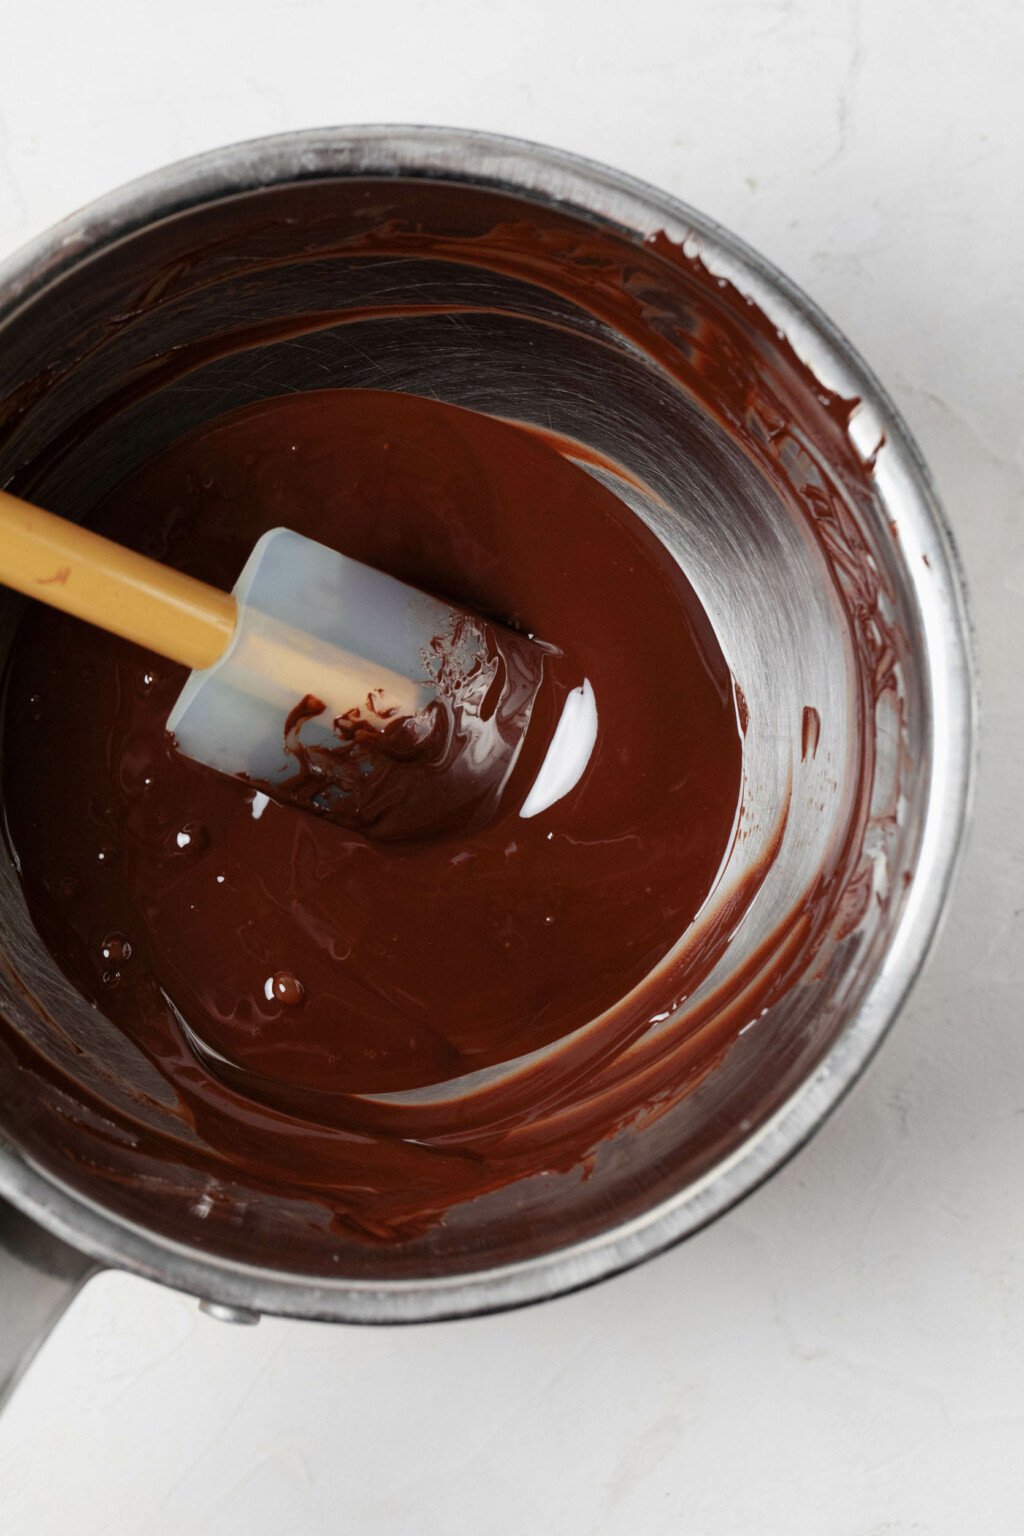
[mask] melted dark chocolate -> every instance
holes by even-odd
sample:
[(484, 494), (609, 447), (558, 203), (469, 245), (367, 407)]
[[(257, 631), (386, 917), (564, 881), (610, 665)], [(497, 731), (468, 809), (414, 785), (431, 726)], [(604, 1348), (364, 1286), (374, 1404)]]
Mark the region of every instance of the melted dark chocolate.
[[(658, 541), (609, 491), (529, 431), (435, 402), (389, 393), (342, 391), (283, 397), (240, 411), (176, 445), (122, 487), (92, 519), (103, 532), (227, 588), (261, 532), (281, 522), (357, 558), (554, 643), (534, 722), (515, 778), (527, 786), (569, 691), (589, 680), (598, 706), (599, 740), (581, 784), (540, 816), (520, 818), (521, 792), (507, 795), (497, 818), (465, 835), (389, 846), (283, 807), (180, 756), (164, 735), (165, 716), (184, 678), (183, 670), (41, 606), (27, 613), (9, 677), (5, 800), (9, 830), (37, 930), (77, 987), (144, 1049), (175, 1087), (183, 1112), (225, 1161), (267, 1179), (325, 1187), (345, 1222), (376, 1236), (413, 1227), (431, 1211), (502, 1179), (452, 1113), (441, 1135), (464, 1144), (460, 1154), (414, 1145), (417, 1115), (360, 1098), (447, 1083), (539, 1050), (621, 1003), (678, 940), (707, 896), (731, 836), (740, 788), (741, 746), (730, 674), (690, 583)], [(529, 1071), (517, 1092), (528, 1122), (539, 1107)], [(631, 1010), (633, 1030), (647, 1022), (649, 999)]]
[[(491, 314), (473, 285), (395, 283), (395, 299), (353, 300), (363, 264), (396, 263), (413, 273), (499, 274), (582, 314), (631, 344), (721, 429), (820, 549), (850, 640), (856, 686), (845, 814), (822, 862), (756, 953), (704, 988), (781, 844), (782, 827), (761, 830), (758, 868), (722, 890), (687, 930), (729, 834), (747, 706), (683, 577), (642, 525), (561, 455), (565, 442), (397, 396), (316, 396), (271, 403), (172, 452), (112, 498), (102, 514), (107, 531), (229, 586), (259, 530), (277, 523), (324, 535), (322, 516), (339, 513), (327, 542), (567, 648), (552, 681), (552, 708), (587, 676), (602, 718), (599, 751), (577, 793), (531, 825), (513, 814), (465, 840), (389, 848), (269, 804), (257, 820), (244, 791), (170, 755), (157, 728), (181, 680), (159, 662), (40, 611), (27, 620), (12, 680), (6, 743), (10, 826), (38, 929), (76, 983), (145, 1053), (152, 1072), (136, 1087), (134, 1055), (85, 1071), (81, 1041), (40, 1001), (11, 953), (4, 976), (32, 1026), (0, 1028), (0, 1074), (11, 1125), (28, 1154), (103, 1204), (190, 1244), (264, 1263), (276, 1231), (275, 1262), (315, 1273), (358, 1271), (368, 1250), (342, 1234), (394, 1243), (423, 1260), (415, 1239), (459, 1203), (530, 1178), (533, 1193), (498, 1198), (535, 1250), (602, 1230), (609, 1210), (544, 1225), (534, 1175), (577, 1169), (624, 1126), (654, 1122), (722, 1064), (745, 1024), (828, 960), (867, 902), (875, 705), (895, 682), (902, 635), (887, 616), (886, 563), (872, 528), (872, 472), (847, 430), (856, 403), (824, 390), (758, 306), (660, 232), (642, 242), (554, 207), (471, 186), (353, 178), (278, 188), (205, 207), (125, 242), (118, 305), (90, 309), (92, 289), (77, 292), (92, 325), (53, 339), (46, 361), (0, 400), (0, 434), (15, 492), (44, 502), (68, 465), (67, 511), (83, 491), (77, 451), (121, 429), (142, 401), (157, 422), (162, 391), (185, 391), (220, 365), (279, 341), (390, 316)], [(780, 1106), (818, 1058), (834, 1024), (826, 1014), (809, 1022), (801, 1050), (760, 1056), (757, 1120)], [(751, 1124), (723, 1115), (692, 1130), (687, 1178), (736, 1148)], [(302, 314), (278, 306), (277, 277), (324, 261), (332, 280)], [(235, 279), (246, 287), (229, 315), (180, 337), (171, 318)], [(303, 425), (304, 452), (269, 472), (289, 412)], [(493, 1263), (492, 1249), (456, 1216), (448, 1230), (476, 1244), (459, 1263)], [(93, 370), (93, 388), (46, 427), (52, 397), (81, 389)], [(806, 718), (794, 746), (813, 757), (816, 731)], [(329, 427), (347, 418), (344, 463)], [(346, 989), (343, 1012), (315, 983)], [(38, 352), (37, 318), (22, 346)], [(418, 520), (408, 490), (426, 494)], [(361, 485), (359, 465), (384, 473)]]

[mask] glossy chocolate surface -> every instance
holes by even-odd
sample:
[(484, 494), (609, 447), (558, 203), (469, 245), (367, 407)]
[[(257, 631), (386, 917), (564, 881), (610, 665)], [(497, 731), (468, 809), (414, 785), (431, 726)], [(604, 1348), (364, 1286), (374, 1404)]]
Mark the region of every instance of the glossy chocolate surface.
[[(511, 1262), (591, 1237), (694, 1184), (786, 1103), (843, 1028), (884, 945), (884, 922), (907, 886), (875, 881), (889, 858), (898, 871), (916, 832), (896, 824), (901, 777), (918, 805), (923, 709), (906, 583), (877, 515), (872, 466), (848, 430), (856, 404), (823, 387), (755, 303), (662, 233), (643, 240), (542, 201), (454, 183), (356, 178), (288, 185), (197, 208), (124, 240), (70, 296), (10, 332), (7, 359), (28, 359), (0, 403), (0, 444), (10, 488), (68, 515), (101, 516), (108, 530), (227, 586), (262, 526), (305, 526), (323, 455), (355, 554), (565, 648), (550, 680), (552, 705), (589, 678), (601, 720), (600, 751), (576, 794), (530, 825), (515, 810), (459, 843), (389, 848), (269, 805), (257, 819), (237, 784), (183, 782), (152, 722), (180, 682), (114, 643), (65, 696), (74, 729), (58, 731), (40, 667), (81, 668), (82, 638), (30, 617), (18, 643), (5, 735), (9, 830), (39, 932), (96, 1011), (61, 993), (14, 903), (2, 981), (11, 999), (0, 1035), (0, 1078), (17, 1144), (98, 1201), (151, 1229), (219, 1254), (318, 1274), (405, 1278)], [(645, 502), (652, 524), (680, 543), (696, 500), (716, 529), (701, 576), (732, 623), (729, 670), (684, 574), (649, 529), (579, 465)], [(348, 383), (352, 463), (378, 476), (372, 487), (345, 480), (322, 386)], [(347, 991), (348, 1031), (330, 1025), (320, 960), (334, 943), (333, 976), (349, 979), (354, 936), (364, 985)], [(270, 469), (289, 410), (310, 425), (309, 449)], [(528, 431), (408, 398), (406, 391), (530, 420)], [(812, 608), (819, 664), (802, 684), (801, 607)], [(233, 963), (213, 970), (222, 896), (231, 904)], [(431, 525), (411, 539), (410, 489), (431, 486)], [(354, 894), (372, 863), (391, 894), (369, 912)], [(569, 542), (545, 565), (535, 532), (558, 524)], [(383, 414), (404, 422), (415, 451), (402, 464), (399, 433), (377, 437)], [(424, 1004), (424, 978), (448, 978), (441, 1008)], [(522, 506), (523, 475), (556, 510)], [(51, 798), (73, 844), (45, 827)], [(86, 885), (60, 888), (65, 853)], [(275, 880), (252, 881), (263, 845)], [(220, 429), (210, 419), (231, 405), (245, 410)], [(726, 845), (737, 851), (708, 901)], [(740, 756), (761, 756), (740, 790)], [(260, 482), (259, 506), (247, 504), (247, 473)], [(24, 750), (33, 728), (55, 751)], [(218, 452), (219, 431), (239, 434), (231, 452)], [(214, 462), (185, 462), (204, 442)], [(250, 404), (287, 388), (293, 401)], [(500, 467), (515, 443), (515, 477)]]
[[(730, 673), (687, 578), (649, 530), (588, 473), (527, 430), (428, 400), (390, 393), (325, 391), (263, 402), (183, 440), (126, 483), (91, 520), (101, 531), (226, 588), (265, 529), (283, 523), (365, 562), (548, 640), (553, 647), (524, 752), (497, 816), (460, 834), (390, 844), (275, 803), (178, 755), (163, 727), (183, 669), (40, 606), (25, 617), (8, 684), (6, 798), (9, 831), (37, 929), (75, 985), (169, 1075), (185, 1113), (230, 1161), (239, 1157), (272, 1182), (297, 1161), (309, 1179), (355, 1186), (344, 1219), (380, 1231), (418, 1160), (435, 1206), (492, 1176), (472, 1141), (444, 1156), (414, 1147), (416, 1108), (370, 1137), (375, 1111), (359, 1098), (443, 1084), (536, 1052), (620, 1005), (675, 944), (709, 894), (733, 830), (740, 790), (741, 744)], [(582, 782), (548, 810), (526, 819), (518, 813), (568, 694), (586, 681), (597, 703), (598, 741)], [(539, 1108), (529, 1073), (507, 1115), (528, 1124)], [(626, 1010), (634, 1028), (653, 1010), (647, 1000)]]

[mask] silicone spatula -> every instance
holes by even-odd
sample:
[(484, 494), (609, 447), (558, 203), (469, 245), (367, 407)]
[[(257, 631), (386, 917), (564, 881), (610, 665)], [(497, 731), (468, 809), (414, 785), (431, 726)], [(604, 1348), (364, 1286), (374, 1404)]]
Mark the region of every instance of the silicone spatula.
[(244, 777), (270, 796), (387, 840), (461, 830), (489, 819), (501, 797), (522, 745), (550, 649), (284, 528), (268, 531), (257, 543), (230, 595), (0, 491), (0, 582), (192, 669), (166, 723), (181, 753), (223, 773)]

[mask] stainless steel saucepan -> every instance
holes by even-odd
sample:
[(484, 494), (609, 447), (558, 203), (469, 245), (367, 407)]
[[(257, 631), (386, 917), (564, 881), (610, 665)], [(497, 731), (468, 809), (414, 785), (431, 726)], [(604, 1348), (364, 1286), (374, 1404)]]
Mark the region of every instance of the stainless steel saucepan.
[[(352, 239), (376, 218), (442, 229), (454, 209), (471, 234), (475, 199), (500, 196), (633, 242), (640, 282), (657, 231), (748, 297), (830, 393), (861, 401), (850, 426), (865, 456), (881, 444), (858, 514), (885, 573), (887, 623), (900, 635), (899, 706), (878, 712), (869, 838), (873, 898), (851, 906), (848, 928), (690, 1096), (644, 1128), (628, 1129), (599, 1149), (591, 1175), (552, 1173), (474, 1201), (411, 1242), (374, 1247), (340, 1235), (324, 1246), (305, 1206), (223, 1179), (211, 1219), (208, 1172), (144, 1156), (116, 1128), (141, 1115), (156, 1133), (171, 1109), (154, 1068), (68, 985), (34, 934), (7, 849), (0, 863), (0, 1397), (85, 1278), (110, 1265), (189, 1291), (220, 1317), (245, 1322), (265, 1312), (348, 1322), (411, 1322), (481, 1313), (543, 1299), (613, 1274), (688, 1236), (754, 1189), (808, 1138), (853, 1082), (884, 1035), (924, 960), (946, 897), (968, 807), (973, 687), (962, 582), (949, 533), (918, 452), (879, 383), (817, 308), (760, 257), (693, 209), (605, 167), (531, 144), (461, 131), (377, 126), (304, 132), (231, 147), (155, 173), (77, 213), (0, 268), (0, 486), (30, 461), (51, 464), (33, 493), (43, 505), (77, 516), (136, 466), (192, 426), (257, 397), (332, 385), (408, 390), (551, 428), (588, 444), (629, 473), (622, 488), (682, 562), (706, 605), (749, 706), (744, 799), (749, 832), (731, 855), (726, 881), (755, 860), (791, 785), (785, 841), (766, 884), (743, 918), (722, 965), (740, 966), (803, 892), (837, 826), (849, 791), (850, 641), (842, 604), (829, 601), (819, 555), (756, 468), (640, 348), (528, 278), (473, 269), (472, 262), (350, 261)], [(808, 699), (822, 700), (820, 770), (793, 772), (792, 722)], [(283, 324), (258, 350), (232, 351), (230, 333), (257, 314)], [(21, 600), (1, 595), (0, 660), (11, 646)], [(430, 295), (423, 312), (378, 318), (407, 294)], [(462, 304), (472, 283), (474, 323), (452, 327), (444, 309)], [(289, 335), (288, 317), (316, 313), (317, 326)], [(189, 354), (187, 373), (163, 365)]]

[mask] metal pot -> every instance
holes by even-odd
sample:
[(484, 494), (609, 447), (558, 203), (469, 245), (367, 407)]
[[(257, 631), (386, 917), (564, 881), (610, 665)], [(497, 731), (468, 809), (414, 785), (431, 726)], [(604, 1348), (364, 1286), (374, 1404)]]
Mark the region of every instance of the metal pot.
[[(657, 231), (749, 299), (831, 395), (860, 400), (850, 431), (865, 457), (878, 448), (856, 516), (885, 576), (889, 623), (899, 636), (899, 708), (876, 713), (869, 854), (875, 889), (815, 967), (736, 1042), (707, 1081), (644, 1129), (627, 1130), (599, 1149), (590, 1177), (558, 1173), (480, 1199), (414, 1242), (379, 1248), (342, 1243), (325, 1255), (301, 1237), (303, 1211), (236, 1189), (219, 1226), (196, 1221), (191, 1244), (164, 1217), (203, 1194), (185, 1171), (131, 1166), (130, 1149), (89, 1166), (67, 1125), (86, 1126), (83, 1106), (43, 1096), (15, 1046), (19, 1039), (54, 1062), (71, 1053), (77, 1075), (115, 1106), (141, 1068), (57, 971), (32, 930), (8, 853), (0, 856), (0, 1002), (8, 1048), (0, 1051), (0, 1351), (0, 1396), (82, 1280), (103, 1266), (120, 1267), (196, 1294), (218, 1316), (245, 1322), (264, 1312), (347, 1322), (410, 1322), (487, 1312), (550, 1297), (619, 1271), (693, 1233), (761, 1183), (809, 1137), (854, 1081), (894, 1018), (936, 931), (966, 819), (971, 762), (972, 684), (963, 584), (949, 532), (917, 451), (879, 383), (817, 308), (763, 260), (699, 213), (625, 176), (549, 148), (464, 131), (380, 127), (302, 132), (217, 151), (148, 176), (73, 216), (0, 269), (0, 484), (31, 461), (51, 464), (33, 489), (41, 503), (73, 515), (186, 428), (252, 398), (329, 384), (410, 390), (554, 428), (583, 441), (630, 472), (634, 505), (687, 567), (748, 698), (751, 723), (745, 746), (747, 837), (722, 877), (739, 877), (773, 824), (789, 771), (792, 804), (782, 852), (721, 964), (738, 965), (800, 898), (841, 816), (849, 770), (850, 638), (812, 545), (745, 459), (722, 443), (718, 474), (695, 477), (686, 441), (713, 432), (690, 397), (645, 363), (635, 343), (606, 332), (528, 279), (406, 261), (343, 267), (346, 241), (369, 219), (474, 224), (474, 199), (498, 197), (633, 242), (640, 274)], [(468, 280), (493, 299), (492, 314), (470, 329), (444, 326), (445, 315), (406, 317), (367, 333), (330, 315), (428, 282), (436, 310)], [(281, 319), (316, 310), (321, 323), (303, 336), (271, 336), (257, 354), (231, 350), (230, 329), (255, 311)], [(787, 723), (809, 698), (823, 699), (821, 770), (795, 775)], [(10, 647), (19, 602), (6, 593), (0, 609), (0, 653)], [(730, 532), (739, 511), (749, 534), (741, 548)], [(146, 1113), (160, 1116), (158, 1083)]]

